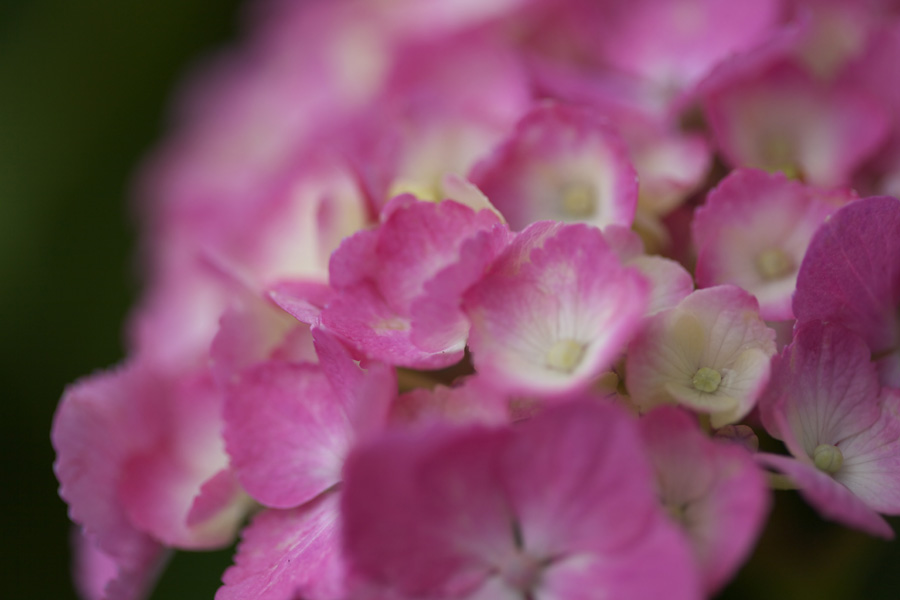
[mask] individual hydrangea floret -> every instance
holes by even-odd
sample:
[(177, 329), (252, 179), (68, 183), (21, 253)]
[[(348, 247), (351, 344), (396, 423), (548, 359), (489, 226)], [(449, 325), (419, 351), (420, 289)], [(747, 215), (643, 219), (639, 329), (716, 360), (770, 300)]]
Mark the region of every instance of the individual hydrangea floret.
[(783, 440), (794, 459), (773, 455), (759, 455), (763, 464), (785, 473), (793, 479), (806, 499), (826, 517), (881, 537), (893, 538), (891, 528), (877, 513), (900, 514), (900, 392), (880, 387), (866, 344), (859, 336), (841, 326), (814, 321), (800, 327), (793, 342), (773, 362), (772, 382), (760, 402), (761, 411), (767, 430), (774, 436)]
[(628, 3), (598, 2), (598, 31), (595, 36), (604, 58), (617, 68), (634, 73), (653, 82), (661, 96), (669, 98), (687, 92), (722, 60), (754, 46), (764, 39), (777, 18), (780, 4), (777, 0), (766, 0), (750, 3), (736, 3), (723, 0), (640, 0)]
[(704, 435), (690, 414), (675, 407), (664, 406), (653, 410), (639, 420), (639, 425), (648, 454), (657, 476), (659, 496), (675, 522), (683, 527), (691, 541), (706, 592), (713, 595), (731, 578), (750, 553), (765, 521), (770, 501), (766, 479), (749, 452), (736, 444), (723, 441), (714, 442)]
[(857, 197), (851, 190), (823, 190), (789, 180), (782, 174), (768, 174), (762, 171), (738, 169), (729, 174), (708, 196), (706, 203), (696, 211), (692, 227), (693, 237), (698, 250), (696, 273), (698, 286), (705, 287), (728, 283), (738, 285), (755, 296), (760, 304), (760, 315), (764, 320), (792, 320), (791, 299), (795, 288), (797, 274), (809, 243), (821, 223), (843, 204)]
[(586, 225), (564, 225), (560, 223), (540, 222), (524, 230), (497, 261), (492, 270), (464, 296), (464, 307), (472, 324), (469, 342), (476, 370), (498, 388), (513, 392), (550, 395), (562, 394), (582, 388), (608, 368), (636, 330), (646, 308), (649, 291), (647, 283), (636, 270), (623, 267), (614, 251), (610, 249), (599, 229)]
[(331, 284), (338, 292), (321, 314), (321, 325), (347, 340), (364, 354), (391, 364), (416, 368), (440, 368), (461, 360), (470, 326), (458, 303), (465, 290), (481, 277), (493, 259), (507, 244), (509, 231), (490, 210), (475, 211), (451, 200), (435, 203), (418, 201), (409, 195), (395, 198), (386, 208), (380, 228), (362, 232), (346, 240), (331, 259)]
[(344, 538), (351, 578), (361, 597), (396, 598), (572, 598), (590, 589), (589, 597), (644, 598), (700, 598), (697, 579), (685, 539), (665, 517), (653, 490), (652, 476), (631, 417), (610, 405), (577, 401), (551, 409), (513, 428), (435, 428), (394, 433), (361, 447), (348, 459), (342, 505)]
[(587, 222), (601, 227), (611, 224), (630, 226), (634, 218), (637, 196), (637, 179), (623, 142), (595, 111), (561, 104), (544, 104), (527, 113), (518, 124), (512, 136), (488, 158), (477, 165), (470, 177), (504, 216), (514, 230), (521, 230), (534, 222), (550, 219), (568, 222)]
[(774, 334), (759, 318), (757, 301), (746, 292), (734, 286), (726, 285), (695, 291), (674, 308), (657, 313), (646, 320), (642, 329), (629, 346), (627, 354), (626, 375), (627, 388), (633, 402), (644, 410), (666, 403), (677, 403), (710, 416), (713, 428), (738, 422), (753, 408), (769, 377), (769, 359), (775, 353)]
[(778, 171), (816, 185), (826, 186), (847, 185), (857, 169), (878, 149), (888, 131), (889, 122), (884, 110), (878, 103), (853, 87), (820, 81), (790, 60), (758, 60), (737, 56), (733, 61), (722, 65), (702, 87), (704, 111), (719, 149), (731, 165)]

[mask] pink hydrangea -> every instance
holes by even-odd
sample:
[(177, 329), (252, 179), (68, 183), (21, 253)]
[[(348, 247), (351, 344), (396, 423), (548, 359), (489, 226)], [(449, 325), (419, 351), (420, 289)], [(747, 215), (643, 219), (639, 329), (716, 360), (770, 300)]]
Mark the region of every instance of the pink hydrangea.
[(877, 513), (900, 514), (900, 391), (880, 387), (865, 343), (859, 336), (841, 326), (814, 321), (800, 327), (792, 344), (773, 361), (773, 379), (761, 402), (762, 414), (768, 430), (783, 441), (795, 459), (773, 455), (760, 455), (761, 462), (792, 477), (805, 498), (825, 516), (875, 535), (892, 539), (892, 529)]
[(385, 598), (468, 598), (569, 597), (589, 589), (589, 597), (657, 598), (660, 594), (676, 598), (700, 598), (696, 576), (685, 540), (664, 515), (654, 493), (650, 469), (640, 445), (635, 423), (614, 407), (580, 402), (553, 409), (515, 428), (439, 428), (392, 435), (360, 448), (347, 462), (343, 500), (345, 546), (358, 597)]

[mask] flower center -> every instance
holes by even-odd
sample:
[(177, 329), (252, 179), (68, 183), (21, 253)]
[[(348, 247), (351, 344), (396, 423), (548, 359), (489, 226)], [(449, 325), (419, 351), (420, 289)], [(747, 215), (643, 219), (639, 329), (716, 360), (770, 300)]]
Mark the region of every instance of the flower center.
[(575, 182), (564, 185), (561, 194), (561, 199), (563, 211), (567, 216), (574, 218), (585, 219), (594, 216), (597, 204), (596, 193), (592, 185), (579, 182)]
[(536, 587), (539, 582), (543, 566), (541, 562), (524, 552), (518, 552), (507, 561), (500, 570), (500, 575), (504, 582), (511, 587), (526, 594), (532, 591)]
[(756, 268), (762, 277), (767, 280), (774, 280), (783, 278), (790, 274), (794, 271), (794, 264), (791, 258), (783, 251), (777, 248), (770, 248), (757, 255), (756, 260)]
[(697, 371), (693, 377), (692, 382), (695, 388), (701, 392), (712, 393), (717, 390), (721, 382), (721, 374), (716, 370), (706, 367), (702, 367)]
[(826, 444), (820, 444), (815, 448), (813, 457), (815, 466), (822, 471), (831, 474), (835, 473), (843, 466), (843, 456), (841, 450), (834, 445)]
[(558, 341), (551, 347), (546, 356), (546, 363), (549, 368), (566, 373), (571, 373), (580, 363), (583, 357), (584, 351), (584, 345), (571, 339), (563, 339)]

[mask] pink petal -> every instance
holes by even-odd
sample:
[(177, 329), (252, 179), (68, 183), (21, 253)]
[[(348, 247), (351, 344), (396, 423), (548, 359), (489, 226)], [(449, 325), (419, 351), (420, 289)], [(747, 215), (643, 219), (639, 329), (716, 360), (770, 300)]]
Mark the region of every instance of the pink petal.
[(574, 222), (587, 222), (601, 227), (611, 224), (630, 226), (634, 217), (637, 195), (637, 180), (624, 146), (614, 131), (593, 111), (557, 104), (544, 104), (526, 114), (518, 124), (515, 133), (487, 159), (478, 165), (471, 175), (472, 181), (486, 194), (515, 230), (521, 230), (533, 222), (550, 219)]
[(251, 524), (245, 528), (232, 566), (222, 575), (224, 584), (215, 595), (215, 600), (295, 600), (302, 597), (311, 600), (339, 600), (344, 598), (344, 573), (340, 545), (338, 504), (339, 494), (330, 493), (300, 507), (289, 510), (265, 510), (255, 517)]
[[(354, 345), (360, 352), (388, 363), (416, 368), (438, 368), (448, 366), (462, 358), (467, 323), (457, 307), (461, 293), (481, 275), (494, 254), (502, 248), (506, 239), (497, 217), (488, 209), (478, 212), (453, 201), (435, 203), (419, 202), (410, 196), (400, 196), (385, 206), (381, 228), (364, 232), (345, 242), (334, 256), (331, 263), (332, 283), (338, 291), (337, 297), (327, 305), (321, 316), (322, 324)], [(429, 315), (445, 310), (449, 311), (435, 333), (429, 329), (438, 323)], [(415, 340), (411, 339), (414, 318), (417, 322)], [(480, 233), (499, 230), (479, 239)], [(415, 341), (421, 341), (426, 349), (416, 346)]]
[(774, 0), (767, 0), (750, 4), (734, 3), (721, 0), (667, 0), (661, 1), (642, 0), (626, 5), (613, 2), (603, 3), (605, 18), (597, 37), (606, 58), (619, 68), (633, 72), (651, 80), (666, 91), (686, 89), (695, 84), (721, 60), (752, 47), (765, 38), (778, 17), (779, 3)]
[(386, 421), (389, 408), (397, 393), (397, 378), (394, 369), (382, 363), (370, 360), (364, 360), (357, 362), (343, 344), (327, 332), (318, 328), (313, 328), (313, 335), (320, 362), (321, 369), (328, 379), (333, 391), (334, 398), (341, 406), (357, 437), (365, 437), (383, 428)]
[(880, 411), (877, 401), (879, 389), (874, 367), (870, 362), (868, 349), (861, 339), (843, 327), (811, 321), (797, 330), (792, 344), (773, 360), (771, 382), (760, 402), (763, 421), (770, 433), (783, 440), (793, 455), (811, 464), (815, 449), (820, 444), (837, 444), (871, 427), (879, 417)]
[(719, 148), (732, 165), (795, 172), (812, 184), (826, 186), (847, 184), (855, 170), (878, 149), (887, 134), (888, 119), (881, 107), (855, 89), (822, 82), (788, 60), (774, 60), (751, 68), (739, 62), (750, 60), (739, 58), (719, 69), (719, 76), (704, 87), (704, 108)]
[(269, 361), (245, 371), (240, 381), (229, 391), (225, 408), (225, 439), (237, 476), (249, 494), (266, 506), (285, 508), (301, 505), (339, 482), (344, 456), (349, 449), (352, 427), (326, 376), (315, 366)]
[(143, 534), (135, 532), (136, 538), (135, 552), (127, 556), (112, 556), (106, 553), (81, 531), (73, 531), (74, 579), (79, 595), (88, 600), (140, 600), (148, 596), (168, 556), (161, 546)]
[(477, 370), (502, 389), (527, 393), (560, 394), (580, 388), (608, 368), (635, 330), (646, 305), (647, 284), (636, 272), (624, 268), (606, 244), (599, 230), (585, 225), (553, 226), (541, 223), (525, 230), (520, 239), (508, 249), (488, 275), (465, 294), (464, 305), (472, 324), (469, 343)]
[(713, 594), (728, 581), (750, 554), (764, 524), (770, 502), (766, 480), (748, 452), (734, 444), (713, 442), (703, 435), (696, 423), (688, 414), (672, 407), (661, 407), (650, 412), (639, 421), (642, 435), (659, 480), (660, 494), (665, 505), (679, 512), (675, 519), (684, 528), (691, 540), (707, 593)]
[(802, 495), (823, 517), (873, 535), (887, 539), (892, 539), (894, 534), (887, 522), (846, 487), (827, 474), (808, 464), (803, 463), (788, 457), (762, 453), (757, 455), (757, 459), (762, 465), (784, 473), (796, 482)]
[[(678, 402), (698, 411), (711, 414), (713, 427), (718, 427), (739, 421), (752, 409), (769, 378), (769, 357), (775, 352), (774, 333), (759, 319), (756, 299), (735, 286), (718, 286), (693, 292), (674, 308), (660, 312), (646, 319), (642, 329), (629, 346), (626, 367), (627, 388), (634, 403), (645, 410), (660, 404)], [(694, 379), (703, 368), (716, 372), (720, 378), (712, 390), (698, 387)]]
[(738, 285), (758, 298), (761, 318), (772, 320), (792, 319), (791, 298), (795, 288), (797, 273), (809, 243), (820, 224), (842, 204), (856, 198), (855, 194), (848, 190), (825, 191), (791, 181), (781, 174), (769, 174), (759, 171), (739, 169), (730, 174), (709, 194), (706, 204), (696, 211), (692, 227), (693, 237), (699, 249), (696, 270), (698, 285), (704, 287), (728, 283)]
[(424, 596), (465, 595), (480, 587), (489, 576), (491, 558), (512, 552), (514, 541), (510, 527), (511, 514), (502, 490), (498, 485), (496, 462), (491, 459), (505, 443), (507, 433), (471, 429), (458, 436), (442, 430), (405, 434), (396, 433), (355, 451), (347, 461), (342, 506), (346, 552), (353, 571), (366, 579), (386, 584), (404, 596)]
[(900, 514), (900, 391), (884, 389), (881, 398), (881, 413), (873, 426), (866, 431), (843, 442), (840, 447), (844, 455), (843, 467), (833, 475), (837, 481), (841, 482), (871, 508), (881, 513), (890, 514)]

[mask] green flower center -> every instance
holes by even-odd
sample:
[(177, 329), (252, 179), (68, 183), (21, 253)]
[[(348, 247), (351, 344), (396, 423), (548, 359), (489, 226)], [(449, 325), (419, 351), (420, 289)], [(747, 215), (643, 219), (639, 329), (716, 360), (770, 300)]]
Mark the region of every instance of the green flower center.
[(701, 392), (710, 393), (714, 393), (718, 388), (721, 382), (721, 374), (716, 370), (706, 367), (702, 367), (694, 374), (692, 381), (694, 388)]

